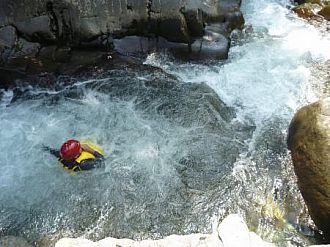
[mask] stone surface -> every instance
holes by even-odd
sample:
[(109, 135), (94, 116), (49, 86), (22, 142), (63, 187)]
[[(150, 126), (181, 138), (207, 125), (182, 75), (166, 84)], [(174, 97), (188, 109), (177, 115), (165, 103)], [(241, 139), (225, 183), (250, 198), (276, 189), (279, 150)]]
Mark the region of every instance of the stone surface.
[(12, 50), (15, 45), (17, 39), (17, 35), (16, 30), (14, 27), (10, 26), (5, 26), (7, 27), (0, 28), (0, 64), (6, 63), (6, 62), (12, 53)]
[(269, 243), (262, 240), (259, 236), (252, 232), (250, 232), (247, 226), (242, 217), (236, 214), (231, 214), (224, 219), (221, 223), (218, 228), (218, 232), (219, 236), (223, 243), (224, 247), (229, 247), (256, 246), (263, 247), (261, 246), (267, 247), (276, 246), (273, 244)]
[(51, 27), (51, 21), (49, 17), (50, 16), (44, 15), (40, 16), (29, 19), (28, 20), (15, 23), (15, 25), (18, 31), (23, 34), (23, 36), (32, 41), (41, 42), (48, 42), (55, 41), (56, 37), (54, 33), (52, 32)]
[(330, 241), (330, 97), (301, 108), (295, 115), (290, 125), (288, 139), (288, 146), (291, 151), (292, 158), (296, 175), (298, 179), (298, 184), (304, 199), (308, 207), (310, 215), (319, 229), (323, 231), (326, 238)]
[(30, 42), (22, 38), (19, 38), (17, 42), (17, 44), (15, 48), (16, 50), (15, 56), (26, 56), (28, 55), (34, 57), (38, 52), (40, 48), (40, 43)]
[(293, 8), (293, 11), (300, 17), (306, 19), (313, 18), (317, 17), (317, 12), (320, 11), (321, 7), (320, 5), (312, 3), (305, 3), (300, 5), (299, 5)]
[(16, 30), (14, 27), (10, 26), (5, 26), (7, 27), (0, 28), (0, 46), (9, 47), (9, 48), (13, 47), (17, 38)]
[(328, 0), (296, 0), (293, 2), (296, 2), (298, 4), (310, 3), (322, 5), (329, 5), (330, 3), (330, 1)]
[(230, 40), (222, 34), (218, 32), (209, 31), (205, 31), (205, 35), (201, 38), (193, 42), (190, 47), (186, 44), (182, 43), (176, 43), (167, 41), (163, 38), (151, 39), (136, 36), (132, 36), (126, 37), (122, 39), (118, 39), (114, 40), (114, 49), (121, 54), (134, 56), (141, 57), (146, 57), (147, 54), (156, 51), (164, 51), (168, 52), (178, 59), (187, 60), (200, 60), (221, 59), (225, 59), (228, 57), (229, 47)]
[(120, 246), (123, 247), (166, 247), (170, 246), (181, 247), (240, 247), (244, 246), (247, 247), (271, 247), (275, 245), (264, 241), (254, 233), (250, 232), (244, 220), (238, 215), (233, 214), (226, 217), (222, 223), (218, 226), (218, 233), (208, 234), (175, 235), (172, 235), (159, 240), (149, 240), (135, 241), (128, 239), (124, 239), (106, 238), (97, 242), (84, 239), (79, 239), (64, 238), (59, 240), (55, 245), (55, 247), (116, 247)]
[[(37, 0), (3, 0), (0, 4), (0, 27), (16, 29), (20, 39), (24, 39), (26, 42), (18, 44), (18, 53), (14, 43), (9, 41), (13, 35), (6, 34), (6, 42), (1, 41), (1, 29), (0, 34), (1, 62), (5, 64), (12, 58), (16, 59), (20, 56), (27, 56), (31, 58), (36, 58), (34, 53), (19, 52), (31, 50), (31, 43), (36, 43), (40, 47), (53, 46), (69, 48), (95, 48), (110, 51), (113, 47), (113, 39), (117, 39), (132, 35), (153, 38), (163, 37), (169, 42), (181, 43), (172, 51), (179, 56), (183, 56), (192, 59), (207, 59), (211, 58), (220, 59), (227, 58), (229, 47), (229, 36), (234, 29), (241, 28), (244, 23), (243, 15), (240, 11), (241, 0), (230, 1), (224, 0), (207, 1), (197, 0), (186, 1), (168, 0), (153, 1), (149, 0), (53, 0), (49, 1)], [(220, 38), (211, 42), (205, 39), (204, 33), (210, 24), (215, 23), (221, 26), (221, 32), (216, 33)], [(200, 48), (203, 40), (203, 49)], [(71, 59), (58, 59), (62, 61)]]
[(28, 0), (21, 1), (3, 0), (0, 15), (0, 26), (5, 26), (10, 24), (14, 25), (25, 35), (32, 39), (43, 40), (55, 40), (69, 44), (79, 44), (80, 41), (92, 39), (103, 34), (109, 34), (115, 37), (121, 37), (131, 34), (138, 34), (144, 36), (156, 35), (164, 37), (170, 41), (188, 43), (196, 36), (202, 36), (205, 23), (214, 20), (222, 20), (230, 30), (242, 25), (242, 15), (239, 10), (240, 1), (228, 1), (222, 0), (209, 2), (206, 4), (199, 0), (187, 1), (179, 1), (175, 0), (167, 1), (152, 1), (144, 0), (126, 1), (122, 0), (118, 1), (112, 0), (100, 1), (81, 0), (75, 1), (71, 0), (55, 0), (46, 2), (40, 0), (26, 1)]
[(330, 5), (327, 5), (323, 7), (318, 13), (319, 15), (323, 16), (326, 20), (330, 21)]

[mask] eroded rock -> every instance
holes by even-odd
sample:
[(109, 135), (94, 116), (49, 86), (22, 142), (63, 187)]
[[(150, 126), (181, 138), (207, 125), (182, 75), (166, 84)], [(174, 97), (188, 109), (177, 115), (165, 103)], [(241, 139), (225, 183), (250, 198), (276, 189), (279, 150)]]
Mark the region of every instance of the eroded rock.
[(318, 228), (324, 232), (326, 238), (330, 241), (330, 97), (301, 108), (295, 115), (290, 125), (288, 139), (288, 146), (291, 151), (295, 172), (298, 178), (298, 184), (304, 199), (308, 207), (310, 214)]
[(293, 11), (300, 17), (306, 19), (314, 18), (317, 17), (317, 12), (321, 10), (321, 6), (317, 4), (311, 3), (305, 3), (300, 5), (299, 5), (293, 8)]
[(326, 20), (330, 21), (330, 5), (327, 5), (323, 7), (318, 13), (319, 15), (323, 16)]
[[(202, 1), (197, 0), (188, 2), (180, 1), (159, 1), (137, 0), (128, 2), (123, 0), (118, 2), (113, 0), (101, 1), (92, 1), (85, 0), (73, 1), (55, 0), (46, 2), (40, 0), (26, 1), (14, 1), (6, 0), (3, 4), (4, 7), (1, 14), (0, 22), (0, 26), (5, 26), (13, 23), (22, 33), (22, 34), (41, 41), (46, 40), (55, 40), (64, 42), (68, 44), (72, 43), (77, 44), (82, 41), (91, 40), (103, 34), (108, 34), (117, 37), (122, 37), (131, 34), (138, 34), (144, 36), (157, 35), (162, 36), (170, 41), (188, 43), (195, 37), (202, 37), (205, 23), (215, 19), (222, 22), (226, 23), (228, 29), (234, 29), (241, 25), (243, 20), (242, 15), (239, 10), (240, 1), (228, 2), (230, 1), (213, 1), (206, 4)], [(21, 8), (23, 5), (28, 7)]]
[[(128, 1), (124, 0), (117, 1), (113, 0), (98, 0), (94, 1), (88, 0), (52, 0), (48, 1), (36, 0), (30, 1), (26, 0), (20, 1), (4, 0), (1, 4), (0, 13), (0, 27), (13, 29), (19, 36), (19, 40), (24, 39), (27, 46), (22, 46), (21, 50), (30, 50), (32, 44), (26, 42), (37, 43), (39, 47), (53, 46), (75, 48), (88, 48), (92, 47), (109, 51), (113, 49), (113, 39), (117, 39), (132, 35), (153, 38), (163, 37), (169, 42), (180, 43), (177, 54), (191, 58), (206, 59), (210, 58), (222, 59), (227, 57), (229, 46), (229, 36), (234, 29), (242, 27), (244, 20), (239, 8), (241, 0), (230, 1), (226, 0), (208, 1), (195, 0), (191, 1), (179, 1), (175, 0), (167, 1), (137, 0)], [(16, 53), (15, 44), (6, 42), (3, 46), (2, 53), (7, 55), (2, 59), (3, 63), (12, 57), (22, 56), (22, 53)], [(211, 42), (204, 37), (209, 35), (205, 28), (215, 22), (220, 28)], [(36, 53), (32, 53), (27, 56), (36, 58)]]

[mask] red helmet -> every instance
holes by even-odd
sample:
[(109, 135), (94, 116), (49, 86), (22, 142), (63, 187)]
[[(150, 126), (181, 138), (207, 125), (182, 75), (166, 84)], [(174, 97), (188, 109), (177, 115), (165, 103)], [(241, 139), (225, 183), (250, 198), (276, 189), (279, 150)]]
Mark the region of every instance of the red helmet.
[(76, 158), (81, 152), (81, 146), (79, 142), (80, 141), (74, 140), (68, 140), (61, 146), (60, 151), (60, 156), (65, 160), (72, 160)]

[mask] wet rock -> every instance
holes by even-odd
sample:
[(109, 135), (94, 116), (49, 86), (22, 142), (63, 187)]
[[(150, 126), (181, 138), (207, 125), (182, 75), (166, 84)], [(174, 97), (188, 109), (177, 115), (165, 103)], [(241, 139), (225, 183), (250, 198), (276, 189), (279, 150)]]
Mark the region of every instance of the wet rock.
[(14, 45), (16, 41), (17, 37), (16, 30), (14, 27), (10, 26), (5, 26), (7, 27), (0, 28), (0, 46), (6, 47), (8, 48), (12, 48)]
[(51, 21), (49, 17), (50, 16), (44, 15), (40, 16), (29, 19), (28, 20), (15, 23), (15, 25), (18, 31), (27, 39), (31, 41), (42, 42), (51, 42), (56, 40), (56, 35), (52, 32), (51, 27)]
[[(229, 2), (227, 1), (213, 1), (205, 4), (201, 1), (190, 1), (186, 3), (178, 1), (157, 1), (137, 0), (128, 2), (124, 1), (116, 2), (112, 0), (107, 0), (105, 5), (103, 1), (98, 1), (91, 3), (81, 0), (76, 3), (70, 1), (58, 0), (50, 1), (46, 2), (38, 0), (30, 1), (12, 1), (6, 0), (3, 5), (0, 21), (1, 26), (9, 25), (9, 23), (13, 23), (24, 35), (42, 40), (51, 40), (56, 39), (67, 44), (77, 44), (81, 41), (91, 40), (103, 34), (109, 33), (116, 37), (124, 36), (135, 33), (144, 36), (157, 35), (162, 36), (170, 41), (188, 43), (196, 36), (202, 36), (205, 23), (212, 19), (220, 19), (224, 16), (229, 26), (237, 26), (237, 20), (242, 20), (242, 16), (239, 11), (240, 1)], [(28, 6), (25, 8), (19, 8), (22, 6)]]
[(244, 24), (244, 19), (242, 14), (239, 10), (239, 9), (238, 5), (235, 10), (227, 12), (224, 16), (225, 16), (225, 23), (227, 30), (229, 30), (240, 29)]
[(330, 20), (330, 1), (326, 0), (305, 0), (301, 1), (296, 1), (299, 5), (293, 8), (293, 11), (297, 13), (299, 17), (307, 19), (315, 19), (319, 21), (323, 21), (324, 19), (328, 21)]
[(38, 58), (42, 60), (48, 60), (49, 62), (62, 63), (69, 63), (71, 58), (73, 54), (72, 49), (69, 47), (61, 47), (51, 46), (47, 46), (42, 48), (41, 48), (38, 54)]
[(186, 44), (180, 43), (176, 43), (170, 42), (162, 38), (153, 39), (134, 36), (126, 37), (122, 39), (118, 39), (114, 40), (114, 49), (121, 54), (145, 58), (149, 54), (155, 51), (162, 52), (167, 52), (172, 55), (176, 58), (182, 60), (200, 60), (221, 59), (225, 59), (228, 57), (229, 47), (230, 40), (222, 34), (210, 31), (206, 31), (204, 36), (200, 39), (198, 39), (191, 44), (190, 46)]
[(11, 236), (0, 237), (0, 246), (3, 247), (33, 247), (24, 239), (19, 237)]
[[(112, 97), (127, 101), (134, 100), (137, 109), (141, 109), (150, 115), (161, 115), (175, 123), (187, 127), (197, 125), (202, 125), (205, 129), (223, 132), (229, 127), (228, 123), (235, 115), (230, 107), (228, 107), (221, 101), (216, 93), (207, 84), (183, 83), (160, 71), (150, 69), (150, 73), (154, 74), (155, 78), (149, 78), (145, 80), (133, 79), (135, 67), (132, 71), (119, 71), (113, 72), (109, 78), (114, 77), (122, 79), (120, 80), (113, 80), (109, 83), (98, 86), (98, 90), (111, 96)], [(149, 71), (146, 65), (142, 70)], [(131, 74), (129, 78), (126, 75)]]
[(330, 5), (327, 5), (323, 7), (318, 13), (319, 15), (323, 16), (326, 20), (330, 21)]
[(288, 139), (288, 146), (291, 151), (292, 161), (293, 159), (294, 169), (298, 179), (298, 184), (303, 197), (308, 207), (310, 215), (319, 229), (323, 231), (326, 238), (330, 241), (330, 162), (329, 164), (330, 156), (330, 97), (301, 108), (295, 115), (290, 125)]
[(68, 63), (70, 62), (71, 56), (71, 51), (72, 51), (70, 47), (60, 47), (56, 49), (53, 55), (53, 58), (55, 62)]
[(1, 68), (0, 66), (0, 88), (4, 88), (6, 89), (12, 86), (15, 80), (25, 78), (26, 76), (23, 72), (18, 69), (11, 69)]
[(299, 4), (309, 3), (321, 5), (327, 5), (329, 4), (329, 0), (297, 0), (293, 1)]
[(320, 5), (311, 3), (305, 3), (293, 8), (293, 11), (300, 17), (306, 19), (314, 18), (317, 17), (317, 12), (321, 9)]
[[(37, 44), (41, 47), (51, 46), (77, 48), (96, 48), (108, 51), (113, 49), (113, 39), (134, 35), (152, 38), (165, 38), (169, 43), (180, 43), (177, 47), (171, 44), (170, 47), (175, 47), (174, 53), (180, 56), (184, 56), (190, 59), (206, 59), (211, 58), (222, 59), (227, 57), (229, 46), (228, 38), (233, 29), (242, 27), (244, 20), (240, 8), (241, 1), (233, 1), (223, 0), (203, 2), (198, 0), (190, 1), (160, 1), (136, 0), (127, 2), (123, 0), (117, 1), (111, 0), (91, 2), (83, 0), (75, 1), (58, 0), (46, 1), (36, 0), (30, 1), (26, 0), (20, 1), (5, 0), (0, 11), (0, 26), (6, 27), (11, 25), (17, 29), (20, 39), (25, 39), (24, 43), (20, 42), (19, 50), (31, 50), (31, 45), (25, 42), (31, 42)], [(206, 27), (215, 22), (223, 27), (219, 37), (211, 42), (204, 37)], [(35, 53), (22, 53), (18, 52), (10, 53), (10, 47), (5, 47), (7, 59), (1, 59), (6, 63), (9, 57), (26, 56), (33, 57)], [(69, 59), (59, 59), (63, 61)]]
[(16, 30), (14, 27), (10, 26), (7, 26), (0, 29), (0, 64), (2, 63), (6, 63), (12, 52), (12, 50), (16, 42), (17, 38)]
[(19, 38), (16, 46), (15, 47), (15, 56), (26, 56), (35, 57), (37, 53), (38, 53), (40, 48), (40, 44), (38, 43), (30, 42), (22, 38)]

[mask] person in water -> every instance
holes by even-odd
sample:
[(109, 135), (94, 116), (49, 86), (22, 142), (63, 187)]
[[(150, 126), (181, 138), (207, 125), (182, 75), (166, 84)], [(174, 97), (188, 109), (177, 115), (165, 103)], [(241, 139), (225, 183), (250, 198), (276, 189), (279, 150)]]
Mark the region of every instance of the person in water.
[(98, 151), (94, 149), (86, 143), (80, 143), (79, 141), (71, 139), (66, 141), (61, 147), (60, 150), (53, 149), (44, 145), (43, 148), (45, 151), (49, 151), (53, 155), (54, 155), (63, 166), (66, 170), (77, 172), (77, 171), (88, 170), (95, 168), (99, 168), (104, 166), (104, 156)]

